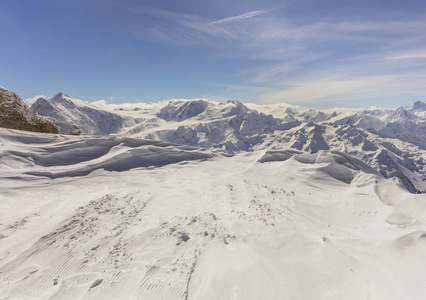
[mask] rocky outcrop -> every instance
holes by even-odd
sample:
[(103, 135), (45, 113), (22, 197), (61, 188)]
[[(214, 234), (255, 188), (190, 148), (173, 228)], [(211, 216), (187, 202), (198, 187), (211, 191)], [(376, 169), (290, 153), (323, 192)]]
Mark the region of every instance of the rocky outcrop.
[(39, 116), (28, 107), (18, 95), (4, 88), (0, 87), (0, 127), (37, 132), (52, 133), (58, 133), (58, 126), (53, 122), (45, 118)]

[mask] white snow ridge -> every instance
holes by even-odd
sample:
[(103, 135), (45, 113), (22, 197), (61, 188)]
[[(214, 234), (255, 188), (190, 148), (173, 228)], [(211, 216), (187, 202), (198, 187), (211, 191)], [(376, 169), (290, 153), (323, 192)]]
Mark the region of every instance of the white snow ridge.
[(424, 118), (426, 107), (422, 102), (394, 110), (327, 110), (319, 112), (283, 104), (267, 106), (254, 105), (231, 101), (222, 104), (203, 100), (176, 100), (154, 104), (95, 105), (76, 100), (61, 93), (50, 99), (40, 99), (31, 107), (40, 114), (57, 120), (62, 134), (46, 134), (0, 128), (0, 299), (350, 299), (423, 299), (426, 292), (426, 229), (425, 166), (426, 129)]

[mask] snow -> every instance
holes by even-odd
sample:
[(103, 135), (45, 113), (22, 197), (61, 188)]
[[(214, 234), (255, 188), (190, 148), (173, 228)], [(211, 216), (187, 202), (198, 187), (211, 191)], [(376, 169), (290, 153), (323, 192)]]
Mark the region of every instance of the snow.
[(386, 117), (387, 124), (388, 123), (405, 123), (410, 122), (418, 118), (403, 107), (400, 107), (398, 108)]
[(171, 121), (173, 120), (179, 122), (191, 118), (198, 116), (204, 112), (208, 107), (210, 103), (204, 100), (184, 101), (186, 100), (175, 100), (169, 102), (167, 106), (163, 107), (157, 115), (158, 117), (167, 121)]
[(417, 101), (411, 105), (407, 106), (406, 109), (407, 110), (413, 112), (422, 112), (426, 111), (426, 104), (420, 101)]
[[(83, 134), (110, 135), (147, 139), (219, 150), (228, 153), (286, 148), (292, 148), (314, 153), (323, 150), (335, 150), (349, 153), (374, 168), (383, 175), (398, 178), (410, 192), (426, 192), (426, 168), (424, 162), (426, 158), (426, 132), (425, 128), (426, 104), (417, 102), (410, 106), (393, 109), (372, 108), (368, 109), (358, 109), (336, 108), (319, 111), (285, 104), (263, 105), (241, 103), (235, 100), (221, 103), (200, 99), (177, 99), (151, 104), (142, 103), (122, 104), (107, 104), (103, 101), (90, 104), (60, 93), (51, 99), (41, 99), (32, 107), (41, 113), (59, 119), (60, 133), (77, 132), (79, 127)], [(396, 157), (392, 160), (384, 159), (378, 154), (383, 150), (388, 150)], [(384, 145), (394, 144), (391, 150)], [(49, 103), (47, 107), (41, 107), (44, 102)]]
[(212, 149), (208, 150), (156, 141), (123, 137), (65, 136), (0, 129), (0, 299), (421, 299), (426, 292), (423, 279), (426, 275), (426, 201), (425, 194), (411, 194), (394, 179), (387, 179), (362, 161), (342, 151), (322, 150), (312, 153), (287, 148), (241, 152), (231, 155)]
[[(426, 104), (419, 102), (395, 109), (353, 109), (337, 108), (319, 111), (285, 104), (268, 105), (244, 104), (234, 100), (222, 103), (199, 99), (176, 99), (159, 103), (108, 104), (104, 101), (89, 103), (59, 93), (51, 99), (40, 98), (32, 107), (41, 114), (58, 120), (61, 135), (41, 134), (0, 128), (0, 299), (422, 299), (426, 292), (426, 196), (417, 192), (426, 192)], [(82, 130), (82, 136), (64, 135)]]

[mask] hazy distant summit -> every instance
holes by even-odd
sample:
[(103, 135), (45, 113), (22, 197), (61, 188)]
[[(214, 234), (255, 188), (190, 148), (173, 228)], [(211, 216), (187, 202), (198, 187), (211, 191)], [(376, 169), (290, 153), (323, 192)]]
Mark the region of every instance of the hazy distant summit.
[(413, 103), (413, 104), (406, 107), (406, 110), (411, 111), (419, 112), (420, 111), (426, 111), (426, 103), (424, 103), (420, 101), (417, 101)]

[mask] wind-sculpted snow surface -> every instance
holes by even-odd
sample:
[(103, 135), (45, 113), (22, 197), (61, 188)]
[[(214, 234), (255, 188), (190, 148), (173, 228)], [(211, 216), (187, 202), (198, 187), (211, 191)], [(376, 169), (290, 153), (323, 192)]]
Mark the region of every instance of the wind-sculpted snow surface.
[[(107, 138), (96, 138), (86, 137), (81, 139), (63, 138), (58, 137), (58, 141), (53, 144), (48, 144), (40, 145), (38, 142), (35, 147), (27, 147), (23, 150), (4, 150), (2, 157), (5, 161), (19, 162), (23, 165), (31, 166), (25, 174), (48, 177), (52, 179), (62, 177), (86, 176), (92, 172), (101, 169), (108, 171), (122, 172), (136, 168), (147, 167), (160, 167), (166, 165), (185, 161), (207, 159), (212, 157), (212, 154), (192, 147), (175, 145), (157, 141), (115, 137)], [(5, 134), (7, 142), (18, 141), (21, 139), (20, 135), (11, 132)], [(48, 172), (45, 167), (51, 167)], [(72, 166), (69, 168), (63, 168), (67, 166)], [(40, 141), (44, 140), (41, 136)], [(46, 144), (50, 139), (49, 137)]]
[(426, 276), (426, 196), (407, 193), (396, 180), (388, 179), (358, 159), (346, 153), (332, 150), (322, 150), (312, 153), (291, 148), (232, 154), (133, 138), (50, 135), (0, 129), (0, 299), (245, 299), (348, 299), (421, 299), (426, 293), (426, 287), (421, 279)]
[[(325, 150), (335, 150), (351, 154), (372, 167), (386, 177), (397, 177), (411, 193), (426, 192), (426, 168), (424, 162), (426, 158), (426, 104), (419, 102), (392, 110), (388, 109), (356, 110), (350, 109), (334, 109), (319, 111), (284, 104), (266, 105), (243, 104), (235, 100), (221, 103), (204, 100), (173, 100), (166, 102), (153, 104), (93, 105), (75, 100), (61, 93), (49, 100), (42, 99), (32, 106), (43, 114), (58, 118), (62, 133), (68, 130), (69, 126), (61, 127), (64, 122), (80, 127), (83, 133), (96, 134), (105, 134), (114, 133), (118, 135), (147, 139), (219, 150), (228, 153), (274, 149), (291, 148), (312, 153)], [(50, 105), (41, 109), (43, 101)]]
[(380, 176), (378, 172), (364, 163), (344, 153), (336, 151), (324, 151), (322, 150), (316, 153), (310, 154), (304, 152), (292, 150), (270, 150), (272, 151), (267, 151), (263, 157), (258, 160), (262, 163), (273, 161), (284, 161), (293, 158), (300, 163), (307, 164), (316, 164), (318, 170), (337, 180), (339, 180), (345, 183), (350, 184), (354, 178), (354, 171), (362, 170), (363, 172)]

